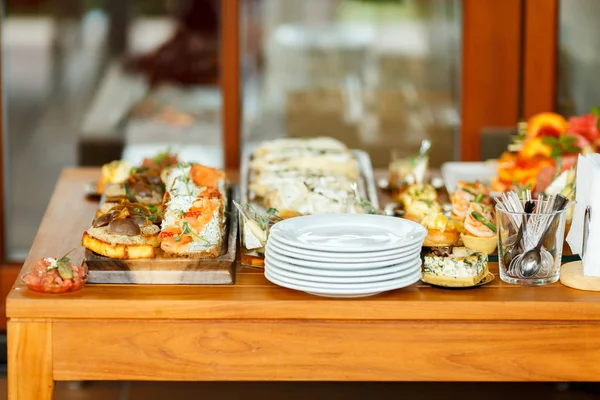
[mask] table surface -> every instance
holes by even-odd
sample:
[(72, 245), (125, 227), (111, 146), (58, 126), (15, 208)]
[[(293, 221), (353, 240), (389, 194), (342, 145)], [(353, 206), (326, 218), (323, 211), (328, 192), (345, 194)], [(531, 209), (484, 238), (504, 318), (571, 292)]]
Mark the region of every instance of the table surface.
[[(505, 320), (572, 321), (577, 320), (600, 321), (600, 293), (573, 290), (558, 283), (542, 287), (523, 287), (506, 284), (497, 277), (492, 283), (475, 289), (465, 290), (447, 290), (419, 284), (367, 298), (353, 299), (331, 299), (318, 297), (276, 286), (265, 279), (261, 270), (238, 266), (236, 285), (223, 286), (213, 285), (194, 286), (182, 285), (87, 285), (82, 291), (60, 295), (46, 295), (29, 291), (20, 281), (16, 282), (7, 299), (7, 317), (12, 318), (27, 318), (80, 319), (98, 318), (200, 320), (252, 320), (257, 319), (280, 320), (292, 319), (321, 320)], [(84, 185), (98, 178), (98, 168), (72, 168), (63, 171), (24, 266), (23, 271), (27, 270), (40, 258), (51, 256), (59, 257), (74, 248), (78, 248), (71, 256), (75, 263), (83, 258), (83, 250), (80, 246), (81, 234), (88, 228), (97, 207), (97, 201), (85, 200)], [(491, 264), (490, 268), (497, 276), (497, 264)]]

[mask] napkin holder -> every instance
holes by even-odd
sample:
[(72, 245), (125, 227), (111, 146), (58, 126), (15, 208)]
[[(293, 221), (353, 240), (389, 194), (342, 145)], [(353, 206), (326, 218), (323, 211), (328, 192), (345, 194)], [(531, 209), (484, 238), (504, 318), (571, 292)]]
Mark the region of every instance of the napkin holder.
[[(600, 291), (600, 277), (592, 276), (585, 276), (584, 273), (582, 260), (565, 264), (561, 267), (560, 280), (563, 285), (579, 290), (594, 291)], [(591, 219), (591, 209), (589, 206), (585, 208), (583, 229), (582, 250), (582, 256), (586, 254), (587, 244), (589, 233), (589, 227)]]

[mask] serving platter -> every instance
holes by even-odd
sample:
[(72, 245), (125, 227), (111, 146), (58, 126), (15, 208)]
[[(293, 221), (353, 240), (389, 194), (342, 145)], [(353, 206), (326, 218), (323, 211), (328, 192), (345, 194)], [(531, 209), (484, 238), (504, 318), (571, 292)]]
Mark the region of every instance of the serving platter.
[[(375, 208), (379, 208), (378, 193), (371, 161), (369, 156), (365, 151), (354, 149), (350, 150), (357, 160), (360, 173), (360, 178), (358, 184), (358, 189), (362, 196), (366, 198)], [(246, 148), (243, 153), (241, 169), (240, 201), (244, 203), (250, 203), (259, 209), (263, 208), (261, 203), (253, 201), (249, 198), (248, 189), (251, 177), (250, 164), (252, 157), (253, 148)]]
[(238, 213), (233, 211), (232, 200), (237, 198), (238, 192), (237, 187), (231, 186), (228, 192), (228, 202), (226, 210), (227, 217), (221, 253), (217, 258), (197, 258), (173, 257), (165, 256), (160, 248), (156, 249), (156, 257), (152, 259), (123, 260), (110, 258), (99, 255), (89, 250), (85, 251), (85, 263), (88, 268), (88, 283), (105, 284), (233, 284), (235, 280), (236, 243), (238, 228)]

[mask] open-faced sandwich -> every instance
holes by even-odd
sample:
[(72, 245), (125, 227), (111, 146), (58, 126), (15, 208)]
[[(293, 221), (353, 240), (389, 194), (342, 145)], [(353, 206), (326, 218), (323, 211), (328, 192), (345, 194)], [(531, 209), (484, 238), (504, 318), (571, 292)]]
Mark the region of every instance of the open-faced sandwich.
[(198, 164), (181, 164), (170, 169), (165, 176), (167, 190), (165, 194), (164, 213), (160, 236), (160, 246), (166, 255), (175, 257), (208, 258), (218, 257), (221, 252), (225, 227), (225, 212), (226, 201), (225, 197), (227, 181), (223, 171)]
[(444, 247), (453, 246), (459, 241), (459, 233), (453, 222), (448, 219), (443, 213), (431, 213), (424, 218), (420, 223), (429, 231), (424, 241), (423, 247)]
[(131, 170), (131, 166), (128, 162), (120, 160), (116, 160), (109, 163), (105, 164), (101, 167), (101, 176), (96, 185), (96, 192), (99, 194), (104, 194), (105, 188), (109, 185), (119, 185), (124, 183), (129, 178)]
[(120, 184), (114, 184), (108, 185), (105, 189), (105, 199), (98, 211), (97, 216), (108, 212), (114, 206), (128, 202), (133, 202), (142, 204), (149, 208), (149, 210), (155, 214), (160, 214), (162, 206), (164, 191), (164, 186), (159, 176), (152, 170), (147, 172), (136, 172), (131, 174), (126, 181)]
[(152, 214), (144, 205), (137, 203), (130, 203), (117, 205), (96, 218), (89, 229), (83, 234), (82, 245), (86, 248), (96, 253), (110, 258), (121, 259), (139, 259), (155, 257), (155, 248), (159, 246), (159, 236), (160, 228), (154, 224)]
[(469, 206), (466, 217), (464, 221), (464, 231), (461, 236), (465, 246), (469, 248), (489, 255), (493, 253), (496, 249), (498, 241), (497, 228), (494, 222), (494, 212), (492, 208), (482, 203), (472, 202)]
[(423, 272), (422, 279), (424, 282), (439, 286), (458, 287), (465, 287), (474, 286), (485, 278), (488, 273), (488, 259), (486, 254), (463, 247), (432, 248), (431, 252), (424, 256)]

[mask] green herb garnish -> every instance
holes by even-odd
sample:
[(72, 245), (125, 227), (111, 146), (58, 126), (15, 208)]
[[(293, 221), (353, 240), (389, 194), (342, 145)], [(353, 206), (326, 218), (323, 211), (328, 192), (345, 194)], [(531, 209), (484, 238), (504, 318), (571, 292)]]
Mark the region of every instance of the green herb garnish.
[(481, 214), (475, 211), (474, 210), (471, 214), (471, 215), (474, 219), (488, 227), (491, 230), (495, 233), (497, 232), (497, 228), (495, 224), (494, 224), (486, 218)]
[(562, 154), (575, 153), (579, 153), (582, 149), (576, 145), (577, 138), (573, 136), (568, 136), (563, 132), (558, 138), (556, 137), (549, 136), (542, 138), (542, 143), (549, 145), (551, 148), (551, 153), (550, 157), (556, 159)]
[(477, 195), (474, 201), (474, 202), (479, 203), (481, 203), (484, 198), (486, 195), (482, 193), (481, 193)]
[(154, 213), (153, 214), (158, 212), (158, 209), (156, 205), (150, 205), (146, 206), (146, 207), (150, 213)]
[(209, 244), (209, 241), (201, 237), (194, 232), (193, 231), (190, 227), (188, 222), (184, 220), (182, 230), (182, 235), (185, 234), (189, 234), (193, 237), (207, 244)]
[(60, 259), (59, 258), (53, 266), (50, 266), (46, 269), (49, 271), (56, 268), (59, 275), (62, 279), (71, 279), (73, 278), (73, 274), (72, 270), (68, 264), (66, 264), (70, 261), (70, 257), (69, 259), (66, 255)]
[(130, 192), (130, 187), (128, 182), (124, 183), (125, 196), (131, 200), (133, 202), (137, 202), (137, 200), (135, 196)]

